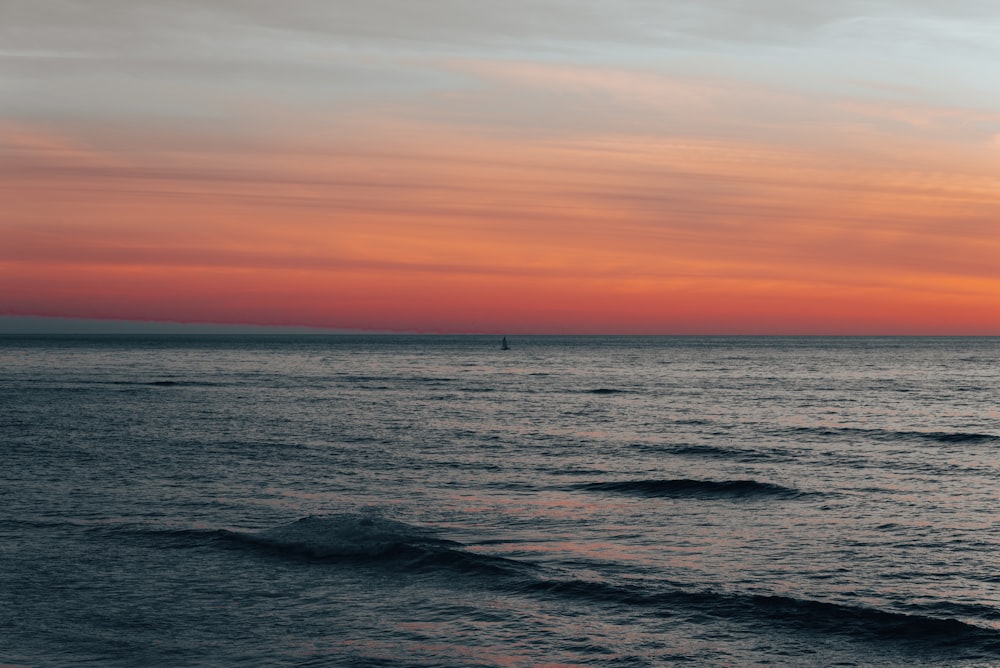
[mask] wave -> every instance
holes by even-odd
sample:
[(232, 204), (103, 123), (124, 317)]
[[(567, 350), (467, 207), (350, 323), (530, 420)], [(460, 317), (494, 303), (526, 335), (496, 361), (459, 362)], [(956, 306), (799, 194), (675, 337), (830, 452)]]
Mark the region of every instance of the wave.
[(336, 374), (335, 375), (338, 379), (353, 383), (370, 383), (375, 382), (382, 383), (405, 384), (413, 383), (420, 384), (431, 384), (450, 383), (455, 381), (455, 378), (448, 377), (426, 376), (384, 375)]
[(326, 516), (309, 516), (291, 523), (254, 533), (232, 532), (232, 536), (240, 540), (278, 550), (315, 558), (348, 557), (372, 557), (385, 555), (403, 546), (432, 545), (444, 546), (459, 545), (453, 542), (436, 538), (431, 530), (423, 529), (400, 522), (379, 517), (353, 514)]
[(119, 381), (95, 382), (98, 384), (106, 384), (122, 386), (170, 387), (179, 386), (210, 387), (221, 386), (223, 383), (205, 381), (181, 380), (159, 379), (161, 380), (141, 381)]
[(735, 498), (758, 497), (793, 498), (805, 495), (803, 491), (771, 483), (767, 483), (750, 480), (731, 480), (719, 481), (684, 479), (635, 480), (582, 483), (573, 486), (573, 489), (589, 491), (617, 493), (643, 496), (677, 498), (685, 497), (698, 498)]
[(256, 532), (200, 527), (161, 527), (142, 525), (60, 523), (51, 525), (82, 530), (97, 539), (124, 540), (160, 549), (215, 549), (243, 551), (315, 563), (373, 565), (393, 571), (434, 574), (461, 573), (490, 580), (532, 572), (540, 567), (532, 563), (468, 551), (465, 544), (438, 537), (435, 529), (420, 527), (370, 514), (357, 513), (306, 517), (293, 522)]
[(626, 393), (625, 390), (610, 388), (597, 388), (595, 389), (585, 390), (584, 392), (589, 394), (602, 395), (606, 395)]
[(952, 648), (960, 646), (968, 650), (1000, 655), (1000, 632), (953, 618), (904, 613), (786, 596), (682, 590), (651, 592), (638, 585), (618, 585), (582, 580), (554, 581), (536, 580), (519, 587), (524, 594), (574, 598), (607, 605), (646, 607), (656, 609), (657, 614), (668, 617), (678, 615), (724, 618), (752, 625), (780, 626), (790, 630), (848, 636), (858, 640), (873, 642), (894, 641), (926, 647)]
[(78, 380), (68, 381), (73, 385), (49, 388), (49, 391), (81, 391), (93, 386), (143, 387), (171, 387), (178, 386), (211, 387), (224, 386), (224, 383), (208, 381), (158, 379), (156, 380)]
[[(470, 552), (464, 544), (439, 537), (439, 531), (368, 514), (342, 514), (310, 517), (256, 532), (197, 529), (155, 529), (148, 527), (93, 527), (93, 531), (114, 535), (137, 534), (154, 540), (160, 548), (180, 548), (228, 545), (230, 549), (262, 551), (280, 558), (298, 559), (320, 564), (351, 564), (447, 578), (459, 573), (481, 586), (519, 596), (579, 600), (592, 605), (643, 609), (642, 614), (693, 619), (725, 619), (749, 628), (841, 636), (862, 642), (879, 643), (892, 642), (918, 649), (960, 650), (978, 657), (1000, 658), (1000, 632), (957, 618), (996, 619), (992, 607), (943, 604), (903, 612), (789, 596), (715, 591), (663, 579), (619, 582), (563, 578), (568, 572), (513, 559)], [(719, 485), (750, 483), (750, 489), (788, 489), (751, 481), (726, 481)], [(705, 481), (650, 481), (656, 483), (700, 483)]]
[(949, 432), (931, 432), (927, 433), (920, 433), (919, 436), (930, 440), (947, 443), (983, 443), (1000, 441), (1000, 435), (977, 433)]
[(906, 639), (918, 641), (932, 637), (956, 644), (971, 636), (979, 636), (993, 640), (1000, 651), (1000, 633), (951, 618), (938, 618), (922, 615), (893, 612), (858, 606), (854, 606), (782, 596), (752, 595), (748, 596), (730, 596), (723, 607), (738, 612), (743, 609), (748, 609), (769, 619), (824, 632), (845, 632), (874, 639)]
[(547, 473), (552, 476), (590, 476), (603, 474), (607, 471), (592, 468), (572, 467), (561, 469), (550, 469)]
[(976, 444), (994, 442), (1000, 442), (1000, 435), (989, 434), (974, 432), (939, 432), (880, 429), (869, 429), (849, 427), (794, 427), (784, 431), (790, 431), (794, 433), (805, 433), (827, 437), (862, 436), (870, 439), (894, 442), (902, 441), (923, 440), (944, 443), (963, 443)]
[(749, 595), (729, 595), (722, 600), (712, 602), (713, 607), (732, 615), (748, 614), (803, 630), (845, 635), (876, 642), (890, 640), (902, 641), (920, 645), (934, 645), (946, 647), (978, 645), (980, 649), (1000, 654), (1000, 632), (948, 617), (938, 617), (881, 610), (874, 608), (811, 600), (785, 596)]
[(715, 459), (721, 459), (747, 462), (788, 458), (787, 454), (776, 449), (766, 450), (697, 444), (663, 445), (656, 445), (642, 444), (635, 447), (644, 450), (682, 456)]
[(530, 564), (504, 558), (467, 552), (462, 543), (437, 537), (436, 531), (377, 516), (360, 514), (340, 514), (323, 516), (309, 516), (291, 523), (258, 532), (223, 532), (223, 536), (239, 543), (264, 549), (274, 554), (330, 562), (350, 561), (368, 563), (378, 562), (404, 571), (435, 572), (444, 569), (488, 576), (507, 575), (534, 567)]

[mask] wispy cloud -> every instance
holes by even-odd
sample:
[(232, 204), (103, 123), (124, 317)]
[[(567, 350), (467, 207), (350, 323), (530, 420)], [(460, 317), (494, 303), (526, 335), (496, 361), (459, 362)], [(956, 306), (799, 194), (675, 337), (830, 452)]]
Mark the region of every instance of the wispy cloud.
[(463, 0), (274, 3), (255, 0), (42, 3), (17, 0), (0, 5), (0, 196), (0, 284), (0, 313), (296, 322), (347, 327), (473, 329), (516, 320), (526, 329), (599, 331), (602, 321), (633, 332), (778, 327), (916, 327), (943, 312), (967, 329), (998, 323), (1000, 168), (1000, 95), (981, 76), (995, 18), (980, 2), (805, 3), (789, 0), (691, 2), (527, 0), (498, 3)]

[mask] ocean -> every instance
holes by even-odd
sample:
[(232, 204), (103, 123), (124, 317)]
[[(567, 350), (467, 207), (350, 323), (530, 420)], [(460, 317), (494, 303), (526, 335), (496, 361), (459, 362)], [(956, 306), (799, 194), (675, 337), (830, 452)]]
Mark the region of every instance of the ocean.
[(7, 666), (832, 666), (1000, 666), (1000, 338), (567, 337), (508, 336), (510, 351), (494, 336), (92, 336), (0, 336), (0, 664)]

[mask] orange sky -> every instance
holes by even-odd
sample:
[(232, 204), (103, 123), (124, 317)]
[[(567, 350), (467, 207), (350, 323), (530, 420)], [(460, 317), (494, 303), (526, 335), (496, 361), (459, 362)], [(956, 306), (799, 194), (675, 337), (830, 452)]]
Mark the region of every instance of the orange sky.
[[(182, 51), (140, 55), (126, 68), (129, 45), (99, 59), (75, 42), (63, 57), (0, 53), (19, 66), (6, 82), (6, 91), (46, 89), (49, 97), (0, 110), (0, 314), (165, 321), (272, 324), (395, 331), (541, 333), (769, 333), (1000, 334), (1000, 100), (981, 95), (975, 83), (915, 82), (898, 73), (908, 61), (901, 55), (877, 72), (824, 69), (836, 47), (824, 32), (798, 47), (803, 65), (766, 60), (767, 48), (752, 43), (733, 55), (720, 47), (635, 55), (585, 36), (572, 56), (544, 54), (535, 39), (495, 52), (399, 44), (369, 35), (350, 48), (294, 56), (285, 67), (312, 76), (285, 82), (232, 37), (245, 80), (228, 73), (209, 87), (206, 75), (222, 65), (208, 57), (192, 73), (178, 66)], [(93, 84), (98, 99), (82, 102), (56, 85), (71, 75)], [(23, 18), (44, 36), (50, 16)], [(185, 30), (210, 34), (220, 26), (183, 23)], [(378, 83), (388, 72), (400, 76), (392, 85)], [(150, 72), (130, 90), (139, 67)], [(750, 53), (766, 62), (745, 66)]]

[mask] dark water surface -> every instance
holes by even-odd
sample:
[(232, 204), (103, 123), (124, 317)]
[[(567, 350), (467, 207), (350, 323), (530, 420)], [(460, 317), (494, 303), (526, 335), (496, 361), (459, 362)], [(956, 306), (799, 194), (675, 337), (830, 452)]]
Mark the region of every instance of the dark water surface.
[(0, 337), (0, 664), (39, 666), (542, 666), (807, 666), (1000, 665), (1000, 338), (684, 338), (510, 337), (512, 351), (499, 351), (499, 337), (173, 337)]

